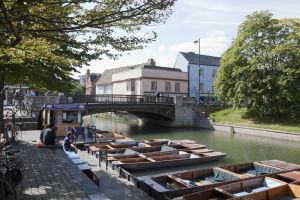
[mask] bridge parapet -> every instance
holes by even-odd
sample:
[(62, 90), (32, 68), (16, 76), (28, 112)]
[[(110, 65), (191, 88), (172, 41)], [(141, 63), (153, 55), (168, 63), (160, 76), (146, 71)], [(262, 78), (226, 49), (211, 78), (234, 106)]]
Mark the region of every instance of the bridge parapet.
[(155, 97), (157, 96), (137, 95), (74, 95), (73, 98), (73, 103), (93, 103), (114, 104), (161, 104), (174, 105), (174, 97), (162, 96), (158, 98)]

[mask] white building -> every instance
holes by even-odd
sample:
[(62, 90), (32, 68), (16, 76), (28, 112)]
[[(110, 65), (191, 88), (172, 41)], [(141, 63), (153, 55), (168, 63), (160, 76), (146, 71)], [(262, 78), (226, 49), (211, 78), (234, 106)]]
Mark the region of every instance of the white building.
[(96, 84), (96, 94), (99, 95), (108, 95), (113, 94), (112, 76), (113, 73), (115, 73), (123, 71), (130, 68), (131, 67), (122, 67), (120, 68), (106, 69), (101, 76), (97, 81), (95, 84)]
[(156, 66), (153, 59), (149, 59), (147, 63), (131, 66), (120, 68), (105, 70), (101, 77), (96, 84), (96, 94), (105, 94), (128, 95), (154, 95), (158, 90), (162, 95), (179, 96), (187, 96), (188, 86), (188, 72), (182, 72), (181, 69), (170, 68), (166, 67)]
[[(184, 53), (186, 52), (179, 52), (174, 67), (180, 69), (184, 72), (188, 73), (188, 92), (190, 97), (196, 97), (200, 96), (200, 94), (205, 96), (205, 93), (214, 93), (213, 88), (213, 83), (216, 77), (216, 75), (220, 65), (220, 57), (216, 57), (203, 55), (196, 54), (193, 52)], [(199, 64), (199, 59), (200, 61), (200, 67)]]

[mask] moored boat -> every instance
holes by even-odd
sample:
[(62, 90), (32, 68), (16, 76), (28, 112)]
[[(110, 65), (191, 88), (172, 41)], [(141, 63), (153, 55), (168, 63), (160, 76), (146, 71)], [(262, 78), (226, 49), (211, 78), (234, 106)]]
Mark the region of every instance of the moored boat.
[[(177, 198), (174, 199), (179, 200), (183, 200), (216, 199), (243, 199), (248, 200), (253, 198), (248, 198), (250, 194), (251, 195), (256, 194), (262, 191), (266, 191), (274, 189), (278, 189), (282, 187), (282, 186), (286, 186), (289, 184), (288, 183), (281, 180), (269, 177), (259, 177), (255, 178), (239, 181), (232, 183), (226, 184), (207, 191), (201, 191), (191, 194), (187, 195)], [(208, 193), (209, 194), (209, 198), (205, 198), (205, 197)]]
[(268, 161), (258, 161), (258, 162), (238, 164), (218, 167), (207, 169), (198, 169), (190, 171), (171, 174), (171, 175), (158, 176), (149, 178), (143, 178), (140, 183), (141, 189), (148, 193), (152, 196), (157, 199), (169, 198), (173, 198), (198, 191), (200, 191), (228, 183), (233, 182), (244, 179), (248, 179), (257, 176), (262, 176), (270, 174), (280, 173), (290, 169), (295, 164), (291, 163), (285, 163), (287, 168), (280, 168), (265, 164)]
[(158, 156), (157, 155), (153, 156), (144, 156), (141, 154), (134, 158), (126, 158), (118, 159), (112, 163), (115, 167), (116, 166), (129, 170), (140, 170), (156, 168), (169, 167), (186, 165), (197, 164), (206, 162), (215, 161), (219, 160), (226, 156), (226, 154), (221, 152), (217, 152), (203, 153), (197, 155), (192, 153), (188, 153), (183, 151), (176, 151), (176, 153), (175, 154)]

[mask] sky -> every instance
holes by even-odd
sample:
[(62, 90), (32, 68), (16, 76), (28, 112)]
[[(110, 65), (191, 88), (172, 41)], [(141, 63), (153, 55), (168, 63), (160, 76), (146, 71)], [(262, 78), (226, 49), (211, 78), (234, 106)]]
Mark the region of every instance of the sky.
[(150, 58), (154, 59), (157, 65), (167, 67), (173, 67), (179, 51), (188, 52), (198, 52), (198, 45), (192, 42), (200, 38), (201, 44), (201, 54), (215, 56), (221, 56), (224, 51), (228, 48), (232, 41), (236, 36), (239, 25), (244, 21), (245, 17), (255, 11), (268, 10), (272, 12), (275, 18), (300, 18), (300, 0), (178, 0), (173, 8), (174, 12), (172, 16), (163, 24), (155, 26), (146, 27), (145, 30), (157, 32), (158, 36), (156, 41), (152, 43), (142, 50), (133, 51), (124, 55), (117, 60), (112, 60), (105, 57), (101, 60), (95, 60), (90, 62), (90, 66), (85, 66), (79, 69), (80, 73), (73, 75), (85, 74), (86, 69), (90, 69), (90, 72), (101, 73), (106, 69), (144, 63)]

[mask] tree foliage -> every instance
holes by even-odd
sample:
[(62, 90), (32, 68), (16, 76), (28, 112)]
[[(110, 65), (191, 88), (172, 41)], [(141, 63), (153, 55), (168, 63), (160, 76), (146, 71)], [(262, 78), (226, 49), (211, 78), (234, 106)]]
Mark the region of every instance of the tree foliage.
[(285, 112), (300, 112), (300, 21), (297, 19), (274, 19), (272, 14), (266, 10), (261, 12), (256, 12), (251, 15), (247, 16), (245, 21), (240, 25), (237, 37), (235, 38), (230, 47), (223, 55), (221, 61), (221, 67), (214, 84), (216, 95), (221, 99), (236, 107), (241, 107), (247, 105), (248, 107), (257, 111), (261, 114), (269, 113), (274, 114)]
[(142, 28), (146, 26), (164, 23), (173, 11), (171, 9), (176, 0), (59, 0), (0, 0), (0, 70), (5, 74), (7, 82), (16, 82), (29, 83), (35, 87), (45, 87), (56, 89), (65, 85), (66, 89), (70, 87), (70, 75), (83, 65), (94, 59), (101, 59), (104, 55), (114, 59), (119, 56), (124, 52), (143, 48), (147, 44), (154, 41), (156, 37), (156, 32), (145, 33)]

